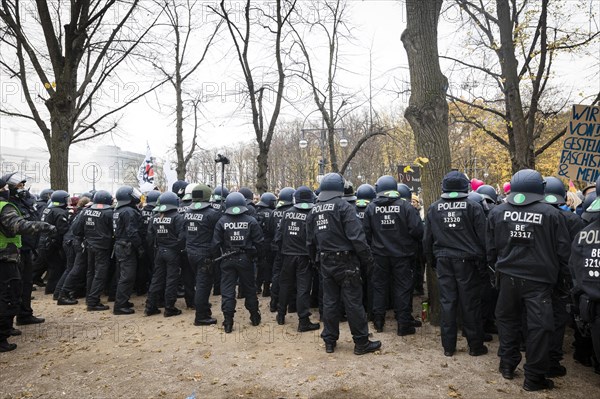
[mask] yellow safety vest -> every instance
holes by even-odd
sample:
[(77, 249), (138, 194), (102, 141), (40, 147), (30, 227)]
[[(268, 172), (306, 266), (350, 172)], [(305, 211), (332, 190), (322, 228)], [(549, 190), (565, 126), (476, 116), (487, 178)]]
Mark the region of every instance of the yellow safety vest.
[[(0, 230), (0, 250), (6, 249), (9, 244), (14, 244), (17, 248), (21, 248), (22, 244), (21, 235), (17, 235), (13, 237), (6, 237)], [(12, 206), (16, 209), (18, 214), (20, 215), (18, 208), (12, 204), (4, 201), (0, 201), (0, 214), (4, 206), (8, 205)]]

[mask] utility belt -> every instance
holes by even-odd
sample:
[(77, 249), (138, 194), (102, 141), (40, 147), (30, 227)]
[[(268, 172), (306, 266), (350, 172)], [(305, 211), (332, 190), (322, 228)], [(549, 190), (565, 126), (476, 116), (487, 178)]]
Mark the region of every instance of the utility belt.
[(324, 251), (319, 253), (320, 259), (334, 258), (340, 258), (347, 259), (356, 254), (355, 253), (354, 251)]

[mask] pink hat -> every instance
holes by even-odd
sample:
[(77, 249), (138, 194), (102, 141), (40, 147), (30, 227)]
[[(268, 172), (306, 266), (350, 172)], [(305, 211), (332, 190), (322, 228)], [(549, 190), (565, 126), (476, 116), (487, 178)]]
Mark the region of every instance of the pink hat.
[(485, 184), (483, 181), (474, 178), (470, 181), (471, 187), (472, 190), (475, 191), (481, 186)]
[(505, 184), (504, 182), (503, 189), (504, 193), (506, 194), (510, 193), (510, 191), (511, 187), (510, 182), (506, 182)]

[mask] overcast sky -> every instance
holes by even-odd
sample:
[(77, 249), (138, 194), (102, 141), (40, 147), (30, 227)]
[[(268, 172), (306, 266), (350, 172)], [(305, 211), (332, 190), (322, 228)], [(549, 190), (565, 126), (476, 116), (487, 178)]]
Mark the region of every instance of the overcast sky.
[[(407, 58), (400, 37), (406, 23), (404, 3), (396, 1), (350, 1), (350, 25), (355, 27), (355, 45), (343, 48), (350, 65), (343, 65), (353, 72), (344, 74), (342, 84), (357, 91), (368, 86), (369, 50), (372, 46), (374, 85), (378, 92), (375, 102), (378, 106), (386, 109), (407, 105), (408, 95), (399, 96), (393, 92), (409, 88), (403, 82), (408, 80)], [(223, 36), (211, 60), (220, 59), (219, 63), (210, 63), (199, 69), (195, 79), (196, 86), (207, 94), (219, 94), (205, 105), (204, 112), (208, 120), (203, 123), (201, 132), (200, 145), (205, 148), (219, 147), (239, 141), (251, 141), (254, 135), (249, 118), (240, 118), (239, 97), (232, 94), (241, 72), (236, 58), (223, 56), (222, 51), (230, 47), (230, 39), (224, 31)], [(114, 143), (126, 150), (144, 153), (147, 140), (154, 155), (163, 156), (174, 143), (174, 128), (173, 118), (164, 107), (160, 109), (156, 106), (156, 98), (163, 100), (172, 96), (171, 88), (166, 86), (147, 100), (141, 100), (123, 111), (118, 135), (102, 138), (102, 142)], [(589, 57), (572, 57), (566, 54), (556, 61), (556, 81), (561, 82), (574, 103), (582, 102), (582, 99), (598, 92), (600, 85), (597, 74), (600, 68), (600, 45), (597, 41)], [(32, 146), (46, 147), (43, 139), (37, 134), (35, 125), (15, 118), (9, 119), (4, 116), (0, 118), (0, 144), (26, 148)], [(451, 9), (443, 17), (440, 23), (440, 54), (456, 55), (464, 40), (456, 31), (457, 10)], [(285, 107), (282, 118), (289, 120), (297, 118), (304, 119), (316, 107), (310, 102), (306, 104)], [(123, 96), (132, 95), (136, 87), (129, 84), (142, 76), (124, 76), (118, 94)], [(3, 86), (2, 101), (15, 101), (15, 96), (8, 94)], [(600, 1), (592, 0), (589, 4), (597, 15), (600, 10)], [(288, 93), (290, 98), (295, 98), (293, 86)], [(455, 76), (449, 76), (452, 85), (460, 83), (453, 80)], [(316, 112), (307, 119), (317, 119)], [(581, 17), (581, 23), (588, 23), (585, 17)], [(2, 79), (1, 84), (5, 85), (7, 79)], [(589, 80), (595, 73), (597, 78)], [(449, 63), (443, 63), (445, 69)]]

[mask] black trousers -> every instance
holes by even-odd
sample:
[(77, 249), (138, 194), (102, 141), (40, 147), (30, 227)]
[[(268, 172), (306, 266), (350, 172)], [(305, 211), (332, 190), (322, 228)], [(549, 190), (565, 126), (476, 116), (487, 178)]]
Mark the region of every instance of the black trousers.
[(478, 263), (474, 260), (445, 258), (441, 257), (437, 259), (436, 269), (440, 293), (441, 315), (441, 338), (444, 351), (455, 351), (457, 338), (457, 311), (460, 306), (463, 323), (463, 329), (470, 347), (476, 349), (480, 348), (483, 344), (483, 324), (481, 314), (481, 282), (479, 272), (477, 268)]
[(31, 305), (31, 299), (33, 284), (33, 258), (31, 250), (22, 250), (20, 255), (21, 261), (19, 265), (21, 280), (21, 292), (20, 294), (21, 298), (18, 316), (20, 318), (26, 318), (33, 315), (33, 311)]
[(280, 293), (278, 307), (278, 312), (285, 315), (288, 304), (291, 300), (295, 290), (296, 292), (296, 306), (299, 319), (310, 317), (310, 294), (312, 283), (312, 267), (308, 256), (292, 255), (282, 255), (282, 267), (280, 272), (279, 283)]
[(190, 266), (195, 272), (195, 291), (194, 304), (196, 309), (195, 320), (197, 321), (209, 318), (211, 314), (209, 298), (210, 298), (211, 288), (213, 284), (213, 271), (214, 265), (208, 265), (205, 263), (206, 255), (190, 252), (188, 252), (188, 261)]
[(393, 296), (393, 302), (397, 320), (399, 325), (408, 327), (413, 320), (412, 313), (413, 271), (414, 261), (413, 257), (391, 257), (374, 255), (375, 265), (372, 273), (373, 287), (373, 315), (383, 316), (386, 312), (387, 306), (387, 287), (390, 281), (392, 282)]
[(98, 249), (88, 245), (87, 251), (88, 265), (87, 273), (88, 289), (86, 300), (86, 304), (89, 306), (94, 306), (100, 304), (100, 299), (107, 281), (111, 259), (111, 249)]
[(174, 249), (158, 247), (155, 252), (154, 270), (148, 294), (146, 309), (156, 309), (163, 292), (164, 294), (165, 304), (165, 308), (174, 308), (177, 298), (177, 290), (180, 274), (180, 252)]
[(38, 282), (42, 280), (42, 277), (47, 270), (47, 255), (45, 249), (38, 248), (36, 257), (33, 259), (32, 270), (32, 280)]
[(359, 260), (354, 254), (339, 255), (333, 254), (322, 254), (320, 267), (323, 283), (323, 320), (324, 328), (320, 337), (327, 343), (335, 343), (339, 338), (339, 322), (341, 315), (341, 310), (345, 308), (350, 330), (355, 344), (363, 345), (368, 341), (368, 327), (366, 315), (363, 305), (363, 297)]
[(131, 245), (129, 242), (117, 241), (115, 244), (115, 254), (118, 265), (119, 275), (115, 298), (115, 309), (119, 309), (124, 308), (134, 290), (138, 265), (137, 252)]
[(54, 291), (55, 295), (60, 294), (64, 285), (65, 281), (67, 277), (73, 269), (75, 258), (75, 254), (76, 256), (74, 245), (72, 240), (63, 243), (63, 249), (65, 256), (65, 269), (56, 285), (56, 287)]
[(600, 370), (600, 302), (595, 302), (595, 308), (594, 315), (592, 315), (592, 320), (590, 324), (591, 330), (591, 337), (595, 355), (596, 359), (596, 370)]
[(259, 287), (264, 283), (271, 283), (273, 271), (273, 265), (275, 257), (275, 252), (267, 248), (268, 249), (263, 249), (261, 255), (258, 260), (257, 264), (256, 283), (257, 287)]
[(73, 241), (72, 249), (74, 253), (73, 266), (66, 276), (61, 288), (64, 293), (71, 296), (77, 292), (85, 290), (89, 292), (87, 285), (87, 267), (88, 263), (87, 254), (87, 247), (85, 250), (78, 239)]
[(279, 283), (281, 270), (282, 266), (282, 255), (279, 251), (274, 253), (271, 281), (271, 298), (270, 303), (276, 306), (279, 301), (280, 287)]
[(19, 312), (21, 299), (21, 278), (18, 263), (0, 262), (0, 342), (5, 341), (10, 335), (10, 331), (12, 327), (13, 319)]
[(47, 280), (45, 290), (45, 294), (53, 294), (56, 287), (65, 270), (66, 258), (61, 246), (57, 247), (50, 250), (46, 251), (47, 261)]
[(240, 289), (245, 299), (245, 307), (249, 312), (258, 311), (258, 301), (256, 291), (254, 275), (253, 264), (245, 254), (241, 254), (221, 260), (221, 291), (222, 301), (221, 306), (223, 314), (232, 316), (235, 312), (236, 304), (236, 284), (239, 280)]
[(188, 255), (182, 254), (180, 259), (181, 271), (181, 279), (184, 286), (184, 297), (186, 306), (190, 308), (194, 306), (195, 298), (195, 286), (196, 276), (195, 269), (190, 265)]
[(554, 366), (558, 365), (563, 359), (564, 354), (563, 349), (564, 338), (566, 327), (572, 317), (567, 310), (567, 306), (571, 301), (570, 295), (563, 295), (555, 290), (552, 294), (552, 303), (554, 322), (554, 328), (550, 340), (549, 348), (550, 362), (550, 366), (554, 365)]
[(534, 381), (538, 381), (544, 378), (548, 370), (549, 346), (554, 326), (552, 300), (551, 296), (552, 288), (550, 284), (512, 277), (504, 274), (500, 274), (499, 283), (499, 296), (496, 311), (496, 318), (498, 327), (500, 344), (498, 352), (501, 367), (507, 367), (514, 370), (520, 362), (522, 357), (519, 350), (520, 334), (522, 327), (522, 312), (526, 311), (527, 328), (526, 337), (526, 356), (527, 360), (524, 369), (525, 378)]

